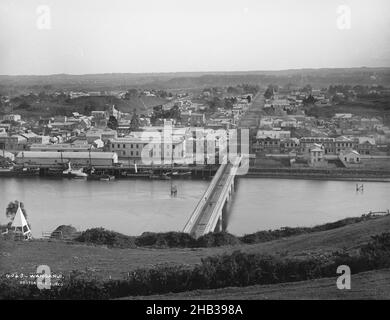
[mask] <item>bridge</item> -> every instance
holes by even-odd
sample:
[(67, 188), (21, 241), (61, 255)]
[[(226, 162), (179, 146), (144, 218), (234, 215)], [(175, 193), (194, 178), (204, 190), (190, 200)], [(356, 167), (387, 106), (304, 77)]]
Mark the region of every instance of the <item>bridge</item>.
[(222, 164), (220, 166), (202, 197), (198, 203), (191, 216), (184, 227), (183, 232), (188, 233), (196, 238), (197, 238), (210, 232), (222, 230), (222, 217), (228, 203), (231, 198), (234, 191), (235, 177), (240, 166), (243, 158), (242, 156), (238, 156), (230, 162)]

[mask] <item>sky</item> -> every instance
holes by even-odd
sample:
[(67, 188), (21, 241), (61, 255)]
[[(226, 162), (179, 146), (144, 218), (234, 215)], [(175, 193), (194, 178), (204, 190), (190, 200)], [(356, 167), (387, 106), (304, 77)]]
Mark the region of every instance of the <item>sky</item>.
[(339, 67), (390, 67), (390, 1), (384, 0), (172, 0), (0, 0), (0, 74), (20, 75), (43, 74), (135, 73), (199, 71), (236, 71)]

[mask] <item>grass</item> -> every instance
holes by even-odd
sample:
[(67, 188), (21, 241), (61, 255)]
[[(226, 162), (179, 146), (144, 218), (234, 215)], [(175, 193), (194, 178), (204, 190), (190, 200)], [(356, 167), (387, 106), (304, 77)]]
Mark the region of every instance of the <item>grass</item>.
[(334, 278), (324, 278), (297, 282), (268, 285), (257, 285), (245, 287), (233, 287), (210, 290), (197, 290), (181, 293), (174, 293), (162, 295), (140, 296), (136, 297), (134, 296), (121, 299), (126, 299), (171, 300), (169, 299), (194, 300), (198, 299), (207, 300), (232, 300), (287, 299), (390, 299), (390, 269), (384, 269), (360, 273), (351, 276), (351, 290), (339, 290), (336, 286), (336, 274)]
[(352, 251), (356, 250), (369, 241), (371, 236), (390, 230), (390, 216), (385, 216), (332, 230), (300, 235), (268, 242), (250, 245), (240, 244), (240, 245), (211, 248), (183, 249), (160, 249), (146, 248), (124, 249), (109, 248), (101, 246), (91, 246), (82, 244), (66, 243), (58, 241), (36, 240), (28, 242), (0, 241), (0, 274), (6, 273), (35, 272), (38, 265), (45, 264), (49, 266), (54, 273), (64, 273), (74, 270), (90, 270), (99, 278), (106, 279), (110, 277), (120, 279), (130, 271), (142, 267), (152, 267), (159, 264), (178, 265), (184, 264), (193, 265), (200, 263), (201, 259), (208, 256), (232, 252), (238, 249), (244, 252), (269, 254), (294, 258), (305, 257), (313, 255), (324, 255), (333, 251), (345, 249)]

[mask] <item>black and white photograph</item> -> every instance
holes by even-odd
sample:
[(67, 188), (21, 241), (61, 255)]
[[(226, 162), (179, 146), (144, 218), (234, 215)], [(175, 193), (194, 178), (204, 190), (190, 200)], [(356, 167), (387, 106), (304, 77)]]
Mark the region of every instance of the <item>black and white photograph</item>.
[(288, 300), (390, 300), (390, 1), (382, 0), (0, 0), (0, 300), (120, 300), (144, 319), (184, 319), (210, 316), (247, 319), (255, 301)]

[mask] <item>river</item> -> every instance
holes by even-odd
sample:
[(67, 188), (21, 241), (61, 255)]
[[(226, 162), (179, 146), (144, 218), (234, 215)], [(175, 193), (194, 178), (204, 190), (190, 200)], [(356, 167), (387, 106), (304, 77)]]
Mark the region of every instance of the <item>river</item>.
[[(178, 190), (178, 197), (170, 197), (170, 181), (136, 179), (107, 181), (91, 181), (60, 179), (35, 178), (0, 178), (0, 223), (6, 224), (5, 209), (9, 201), (18, 200), (24, 202), (34, 237), (41, 237), (43, 232), (51, 231), (61, 224), (71, 224), (80, 230), (95, 227), (102, 227), (131, 235), (138, 235), (145, 231), (181, 231), (201, 196), (206, 189), (209, 181), (199, 180), (175, 180)], [(239, 178), (237, 183), (236, 191), (228, 211), (227, 231), (239, 235), (260, 230), (271, 229), (287, 226), (310, 226), (321, 223), (330, 222), (350, 216), (359, 216), (370, 211), (384, 211), (390, 208), (390, 183), (374, 182), (364, 182), (364, 192), (355, 192), (356, 182), (312, 180)]]
[(364, 182), (364, 192), (356, 192), (356, 182), (352, 181), (299, 180), (295, 179), (270, 179), (240, 178), (238, 182), (231, 207), (229, 211), (228, 231), (234, 234), (240, 235), (261, 230), (273, 229), (282, 227), (311, 226), (318, 224), (336, 221), (346, 217), (359, 216), (370, 211), (384, 211), (390, 208), (390, 183), (380, 182)]
[(95, 181), (37, 178), (0, 178), (0, 206), (2, 213), (0, 217), (0, 223), (4, 224), (7, 220), (5, 216), (5, 209), (10, 201), (19, 200), (24, 203), (31, 228), (34, 237), (41, 237), (43, 232), (53, 231), (57, 226), (64, 224), (71, 224), (79, 230), (84, 230), (91, 227), (102, 227), (130, 235), (138, 235), (145, 231), (181, 231), (201, 196), (206, 189), (209, 182), (202, 180), (175, 180), (178, 190), (177, 196), (172, 198), (170, 194), (170, 181), (134, 179), (105, 181)]

